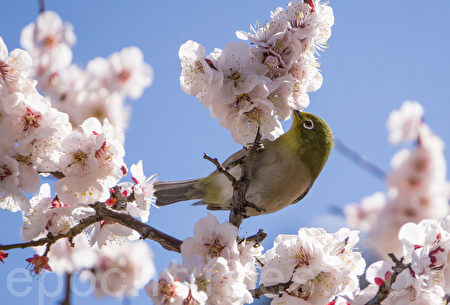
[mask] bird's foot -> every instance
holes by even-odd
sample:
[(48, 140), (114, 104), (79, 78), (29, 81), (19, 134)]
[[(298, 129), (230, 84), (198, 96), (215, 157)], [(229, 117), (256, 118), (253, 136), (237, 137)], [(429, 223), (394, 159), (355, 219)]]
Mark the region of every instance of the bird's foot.
[(244, 147), (245, 150), (249, 150), (253, 148), (254, 147), (256, 147), (256, 151), (259, 152), (263, 151), (264, 150), (264, 146), (262, 142), (255, 142), (251, 143), (247, 143)]

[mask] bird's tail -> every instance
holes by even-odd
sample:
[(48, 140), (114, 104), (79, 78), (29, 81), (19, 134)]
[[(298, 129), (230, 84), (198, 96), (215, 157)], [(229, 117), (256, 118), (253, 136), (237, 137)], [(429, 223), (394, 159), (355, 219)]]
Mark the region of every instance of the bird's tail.
[(174, 181), (160, 181), (155, 183), (154, 185), (156, 200), (155, 204), (158, 206), (163, 206), (171, 204), (176, 202), (188, 200), (193, 199), (200, 199), (204, 196), (199, 190), (195, 188), (196, 183), (201, 179), (192, 179), (194, 180)]

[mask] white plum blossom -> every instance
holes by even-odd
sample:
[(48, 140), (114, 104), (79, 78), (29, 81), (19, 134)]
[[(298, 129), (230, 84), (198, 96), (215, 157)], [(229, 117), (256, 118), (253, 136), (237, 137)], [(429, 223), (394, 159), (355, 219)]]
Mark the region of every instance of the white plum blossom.
[(203, 46), (193, 41), (188, 41), (181, 46), (179, 53), (182, 69), (180, 80), (181, 87), (187, 93), (196, 96), (211, 112), (212, 117), (219, 118), (222, 126), (230, 130), (232, 136), (239, 144), (245, 144), (254, 140), (258, 127), (263, 136), (272, 141), (284, 133), (279, 120), (288, 120), (293, 109), (301, 111), (309, 105), (308, 93), (317, 90), (322, 84), (322, 78), (315, 55), (317, 49), (323, 50), (330, 35), (334, 19), (332, 9), (319, 1), (310, 0), (307, 4), (297, 0), (292, 0), (286, 9), (278, 8), (271, 14), (271, 19), (266, 25), (251, 27), (253, 33), (236, 32), (237, 37), (250, 42), (253, 46), (249, 46), (243, 43), (228, 43), (223, 51), (218, 49), (207, 55)]
[(76, 38), (73, 32), (72, 24), (63, 23), (61, 19), (57, 13), (50, 11), (46, 11), (38, 16), (36, 23), (31, 23), (23, 29), (20, 41), (22, 46), (30, 53), (33, 58), (33, 67), (36, 75), (43, 79), (51, 77), (52, 73), (61, 68), (66, 67), (70, 64), (72, 57), (71, 46), (75, 43)]
[(210, 214), (208, 216), (199, 220), (194, 228), (194, 237), (186, 238), (181, 247), (181, 253), (183, 260), (183, 265), (171, 264), (167, 270), (160, 273), (158, 281), (152, 281), (146, 286), (146, 290), (155, 304), (216, 305), (240, 305), (253, 302), (253, 298), (249, 290), (255, 288), (258, 275), (256, 268), (256, 258), (261, 255), (262, 248), (251, 241), (243, 240), (237, 243), (237, 228), (228, 222), (219, 224), (215, 217)]
[(379, 213), (385, 205), (386, 201), (386, 195), (382, 192), (377, 192), (369, 196), (363, 198), (360, 203), (349, 204), (345, 207), (344, 211), (346, 215), (347, 219), (347, 223), (353, 228), (358, 229), (362, 231), (368, 231), (375, 223), (377, 219)]
[(185, 93), (196, 96), (207, 108), (210, 103), (208, 95), (221, 87), (223, 79), (223, 74), (218, 72), (215, 68), (210, 66), (212, 63), (210, 59), (206, 58), (205, 48), (196, 42), (190, 40), (180, 46), (179, 55), (182, 68), (182, 73), (180, 76), (180, 86)]
[(244, 283), (248, 289), (255, 289), (257, 285), (258, 274), (257, 265), (257, 258), (261, 257), (263, 248), (262, 246), (255, 244), (255, 242), (249, 242), (245, 241), (238, 244), (239, 255), (239, 261), (242, 265), (245, 272), (244, 277)]
[(236, 261), (234, 261), (237, 265), (230, 265), (230, 261), (222, 257), (218, 257), (211, 260), (201, 269), (194, 270), (194, 274), (196, 274), (196, 282), (199, 289), (205, 291), (208, 296), (207, 304), (212, 305), (217, 305), (221, 304), (228, 305), (241, 305), (245, 303), (252, 303), (253, 299), (244, 282), (245, 278), (245, 274), (240, 264)]
[[(52, 245), (51, 250), (48, 254), (49, 264), (54, 272), (61, 274), (74, 273), (92, 268), (98, 261), (98, 249), (90, 246), (86, 235), (82, 233), (76, 236), (70, 241), (66, 238), (58, 240)], [(42, 248), (40, 252), (45, 252)]]
[(28, 77), (31, 71), (31, 58), (28, 53), (22, 50), (18, 49), (13, 50), (12, 52), (8, 54), (8, 50), (2, 38), (0, 36), (0, 94), (4, 95), (5, 94), (16, 92), (23, 90), (26, 85), (30, 85), (28, 79)]
[(98, 254), (98, 259), (96, 263), (90, 270), (83, 273), (83, 278), (92, 280), (95, 284), (95, 294), (99, 296), (105, 295), (117, 297), (121, 297), (125, 295), (129, 296), (133, 295), (147, 283), (153, 276), (155, 272), (155, 268), (153, 262), (153, 255), (147, 244), (143, 241), (129, 242), (119, 245), (109, 245), (101, 248)]
[(19, 210), (24, 211), (28, 210), (30, 208), (30, 204), (28, 200), (22, 192), (23, 189), (26, 192), (34, 192), (39, 186), (40, 181), (34, 170), (26, 165), (22, 165), (10, 156), (6, 155), (0, 155), (0, 208), (15, 212)]
[(186, 239), (181, 246), (181, 250), (183, 259), (183, 264), (186, 266), (195, 266), (199, 264), (203, 265), (209, 262), (210, 260), (221, 256), (227, 259), (231, 259), (239, 256), (236, 239), (238, 229), (230, 223), (226, 222), (219, 224), (216, 218), (211, 213), (208, 216), (199, 220), (194, 227), (194, 237), (190, 237)]
[(423, 119), (424, 111), (423, 107), (416, 101), (408, 101), (408, 100), (403, 103), (402, 107), (398, 110), (393, 111), (390, 115), (387, 124), (388, 130), (390, 131), (389, 138), (392, 144), (396, 144), (413, 141), (417, 139), (420, 129), (423, 123)]
[(154, 201), (155, 199), (153, 195), (154, 190), (153, 185), (156, 180), (156, 175), (153, 175), (147, 178), (144, 174), (143, 170), (142, 159), (136, 164), (131, 164), (130, 171), (132, 175), (132, 178), (135, 184), (132, 187), (133, 192), (135, 201), (135, 205), (138, 213), (143, 222), (147, 222), (150, 211), (150, 206)]
[(357, 276), (364, 272), (365, 264), (364, 260), (359, 252), (354, 252), (353, 248), (358, 241), (358, 232), (342, 229), (333, 234), (327, 233), (321, 228), (301, 228), (297, 235), (280, 235), (275, 239), (273, 248), (268, 250), (260, 259), (263, 264), (261, 271), (260, 285), (270, 286), (285, 283), (291, 283), (285, 293), (313, 304), (326, 304), (334, 295), (351, 295), (359, 287)]
[[(407, 267), (397, 275), (395, 282), (391, 282), (391, 290), (388, 296), (381, 304), (385, 305), (392, 304), (428, 304), (435, 305), (442, 304), (444, 296), (450, 292), (450, 284), (448, 280), (450, 254), (450, 215), (440, 219), (435, 219), (423, 220), (417, 224), (413, 223), (408, 223), (402, 226), (398, 236), (403, 248), (402, 256), (403, 262)], [(378, 292), (378, 288), (389, 279), (393, 273), (394, 264), (386, 261), (378, 261), (369, 266), (366, 271), (366, 278), (370, 285), (354, 295), (350, 304), (355, 305), (366, 304)]]
[(6, 130), (10, 130), (10, 135), (15, 137), (14, 140), (21, 144), (28, 144), (35, 140), (47, 139), (59, 132), (70, 132), (71, 129), (69, 124), (67, 115), (62, 113), (51, 107), (50, 102), (39, 94), (32, 94), (24, 95), (17, 93), (13, 95), (16, 98), (16, 102), (11, 109), (8, 117), (3, 120), (0, 126)]
[(72, 208), (64, 205), (64, 204), (52, 198), (49, 184), (46, 183), (41, 185), (39, 194), (31, 198), (30, 202), (31, 206), (29, 210), (23, 212), (24, 225), (22, 231), (22, 237), (27, 241), (31, 240), (39, 236), (45, 232), (49, 232), (55, 235), (67, 233), (76, 222), (72, 215)]
[(60, 199), (65, 203), (70, 204), (87, 204), (99, 201), (105, 201), (110, 197), (109, 188), (115, 186), (123, 175), (122, 171), (124, 151), (122, 143), (121, 136), (117, 136), (106, 119), (102, 127), (98, 120), (94, 118), (89, 118), (77, 129), (71, 132), (63, 142), (63, 154), (61, 157), (61, 170), (65, 177), (57, 181), (55, 185), (55, 189)]
[(32, 76), (37, 79), (39, 88), (50, 98), (52, 105), (60, 111), (67, 113), (74, 128), (79, 127), (87, 118), (94, 117), (102, 121), (107, 118), (117, 131), (122, 132), (127, 126), (130, 110), (124, 103), (125, 96), (135, 99), (142, 95), (144, 89), (151, 84), (153, 77), (153, 72), (151, 67), (143, 61), (143, 53), (136, 47), (128, 47), (117, 53), (112, 54), (109, 58), (97, 58), (89, 62), (84, 70), (71, 63), (72, 57), (71, 48), (75, 42), (75, 36), (71, 25), (62, 21), (58, 14), (50, 11), (46, 11), (38, 16), (36, 23), (32, 23), (23, 29), (21, 39), (21, 44), (30, 54), (33, 60)]
[(429, 281), (436, 285), (440, 285), (446, 294), (450, 292), (450, 285), (448, 276), (450, 259), (450, 232), (445, 223), (450, 221), (450, 216), (446, 216), (448, 217), (438, 220), (433, 219), (420, 221), (418, 224), (410, 223), (405, 224), (400, 230), (399, 235), (399, 239), (403, 246), (403, 253), (404, 257), (412, 262), (411, 267), (412, 274), (415, 276), (426, 274), (429, 276)]
[(187, 283), (181, 281), (176, 277), (168, 270), (162, 270), (158, 276), (158, 280), (151, 280), (145, 287), (147, 294), (151, 297), (154, 304), (157, 305), (167, 305), (171, 304), (176, 305), (182, 305), (189, 294), (189, 287)]
[(444, 142), (422, 121), (423, 111), (422, 106), (416, 102), (406, 101), (400, 109), (393, 112), (390, 117), (388, 124), (391, 129), (391, 135), (397, 134), (398, 140), (393, 142), (397, 143), (416, 140), (415, 145), (411, 148), (404, 148), (394, 155), (391, 162), (392, 170), (388, 174), (386, 178), (388, 188), (385, 197), (380, 193), (363, 199), (361, 203), (356, 205), (352, 204), (346, 207), (347, 220), (352, 227), (368, 231), (368, 238), (367, 242), (380, 257), (386, 257), (386, 254), (391, 252), (400, 257), (402, 250), (401, 245), (397, 238), (399, 230), (405, 223), (412, 222), (417, 223), (424, 219), (436, 219), (446, 216), (450, 211), (449, 203), (450, 193), (449, 183), (446, 178), (446, 170), (447, 166), (444, 154)]
[(136, 47), (127, 47), (118, 53), (114, 53), (107, 59), (98, 59), (91, 62), (88, 66), (88, 72), (94, 75), (97, 75), (99, 82), (111, 92), (117, 92), (129, 96), (130, 98), (137, 99), (142, 95), (143, 90), (151, 84), (153, 80), (153, 71), (151, 67), (144, 62), (142, 53), (140, 49)]
[(89, 240), (91, 245), (96, 245), (100, 248), (106, 245), (120, 245), (124, 243), (129, 240), (133, 240), (137, 239), (135, 234), (133, 230), (127, 227), (117, 223), (113, 221), (106, 220), (102, 220), (93, 225), (89, 233)]

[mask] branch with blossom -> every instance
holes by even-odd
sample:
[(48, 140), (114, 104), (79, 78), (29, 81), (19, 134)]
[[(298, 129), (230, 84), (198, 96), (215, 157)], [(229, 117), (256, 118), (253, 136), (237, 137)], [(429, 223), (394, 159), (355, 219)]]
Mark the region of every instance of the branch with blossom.
[(215, 165), (216, 165), (218, 171), (226, 176), (227, 179), (231, 182), (233, 189), (233, 193), (231, 203), (231, 210), (229, 218), (229, 222), (239, 228), (244, 218), (246, 207), (251, 207), (259, 212), (264, 210), (246, 199), (247, 190), (252, 180), (252, 175), (256, 154), (264, 148), (261, 142), (261, 135), (258, 128), (254, 142), (248, 145), (247, 146), (247, 153), (243, 158), (239, 160), (239, 165), (241, 168), (241, 174), (238, 180), (224, 167), (220, 164), (216, 158), (212, 158), (205, 153), (203, 157)]
[[(448, 214), (448, 193), (442, 154), (443, 143), (422, 121), (423, 110), (418, 103), (407, 103), (388, 120), (392, 143), (418, 140), (415, 149), (401, 151), (393, 160), (393, 170), (387, 177), (390, 189), (388, 198), (378, 195), (373, 198), (378, 204), (348, 208), (357, 225), (372, 227), (371, 239), (379, 241), (395, 235), (394, 245), (379, 242), (379, 249), (401, 252), (401, 261), (391, 254), (392, 261), (379, 261), (368, 267), (357, 246), (360, 231), (343, 228), (332, 234), (320, 228), (301, 228), (295, 235), (279, 234), (265, 254), (261, 245), (266, 236), (262, 230), (247, 238), (238, 238), (239, 227), (243, 221), (242, 210), (247, 206), (260, 209), (246, 199), (246, 192), (253, 179), (252, 173), (255, 157), (262, 148), (261, 139), (274, 140), (283, 133), (280, 121), (287, 120), (293, 111), (301, 111), (309, 105), (308, 93), (317, 90), (323, 84), (315, 53), (325, 48), (334, 19), (332, 8), (318, 0), (292, 1), (285, 8), (276, 8), (267, 24), (254, 26), (251, 33), (237, 32), (237, 38), (251, 43), (230, 43), (222, 50), (216, 49), (208, 55), (200, 44), (189, 40), (180, 47), (181, 72), (180, 85), (186, 93), (196, 96), (211, 112), (241, 145), (248, 143), (246, 155), (237, 161), (242, 175), (237, 179), (217, 159), (204, 155), (234, 185), (229, 222), (220, 223), (211, 213), (197, 222), (192, 236), (181, 241), (146, 224), (153, 201), (153, 184), (155, 176), (146, 177), (141, 160), (128, 169), (124, 161), (124, 131), (129, 118), (125, 98), (138, 98), (152, 81), (153, 73), (138, 47), (129, 47), (106, 58), (95, 58), (84, 69), (72, 64), (72, 47), (76, 39), (71, 25), (62, 21), (55, 12), (46, 11), (22, 31), (21, 42), (25, 50), (9, 50), (0, 38), (0, 129), (11, 131), (0, 138), (0, 208), (12, 211), (21, 211), (23, 216), (22, 243), (0, 246), (0, 262), (8, 258), (6, 250), (35, 247), (37, 254), (26, 260), (34, 273), (52, 271), (67, 275), (66, 285), (70, 286), (71, 275), (79, 273), (95, 285), (95, 295), (120, 297), (133, 294), (143, 286), (155, 304), (242, 305), (264, 295), (272, 299), (271, 305), (373, 304), (424, 303), (447, 298), (449, 291), (450, 218)], [(151, 252), (144, 241), (129, 242), (136, 239), (153, 239), (167, 250), (181, 253), (182, 262), (172, 264), (155, 279), (151, 279), (155, 273)], [(381, 218), (400, 214), (404, 217), (389, 223), (395, 230), (371, 226)], [(43, 175), (56, 177), (53, 194), (49, 184), (40, 184)], [(369, 286), (361, 290), (358, 281), (365, 271)], [(70, 303), (70, 289), (66, 289), (64, 303)], [(133, 182), (123, 181), (129, 171)], [(30, 199), (24, 193), (34, 193), (40, 190)], [(111, 279), (111, 270), (117, 273)]]
[(370, 301), (365, 304), (370, 305), (374, 305), (379, 304), (386, 299), (391, 291), (392, 287), (396, 280), (397, 276), (405, 270), (411, 268), (411, 263), (407, 264), (403, 264), (403, 258), (398, 260), (392, 252), (387, 255), (391, 258), (395, 265), (392, 268), (392, 272), (386, 280), (380, 285), (377, 293)]

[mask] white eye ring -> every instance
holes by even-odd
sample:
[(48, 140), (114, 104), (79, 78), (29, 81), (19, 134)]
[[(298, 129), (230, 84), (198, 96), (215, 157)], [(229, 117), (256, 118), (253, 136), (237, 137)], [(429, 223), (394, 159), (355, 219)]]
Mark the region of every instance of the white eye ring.
[(305, 120), (303, 123), (303, 127), (306, 129), (310, 130), (314, 128), (314, 125), (313, 121), (309, 120)]

